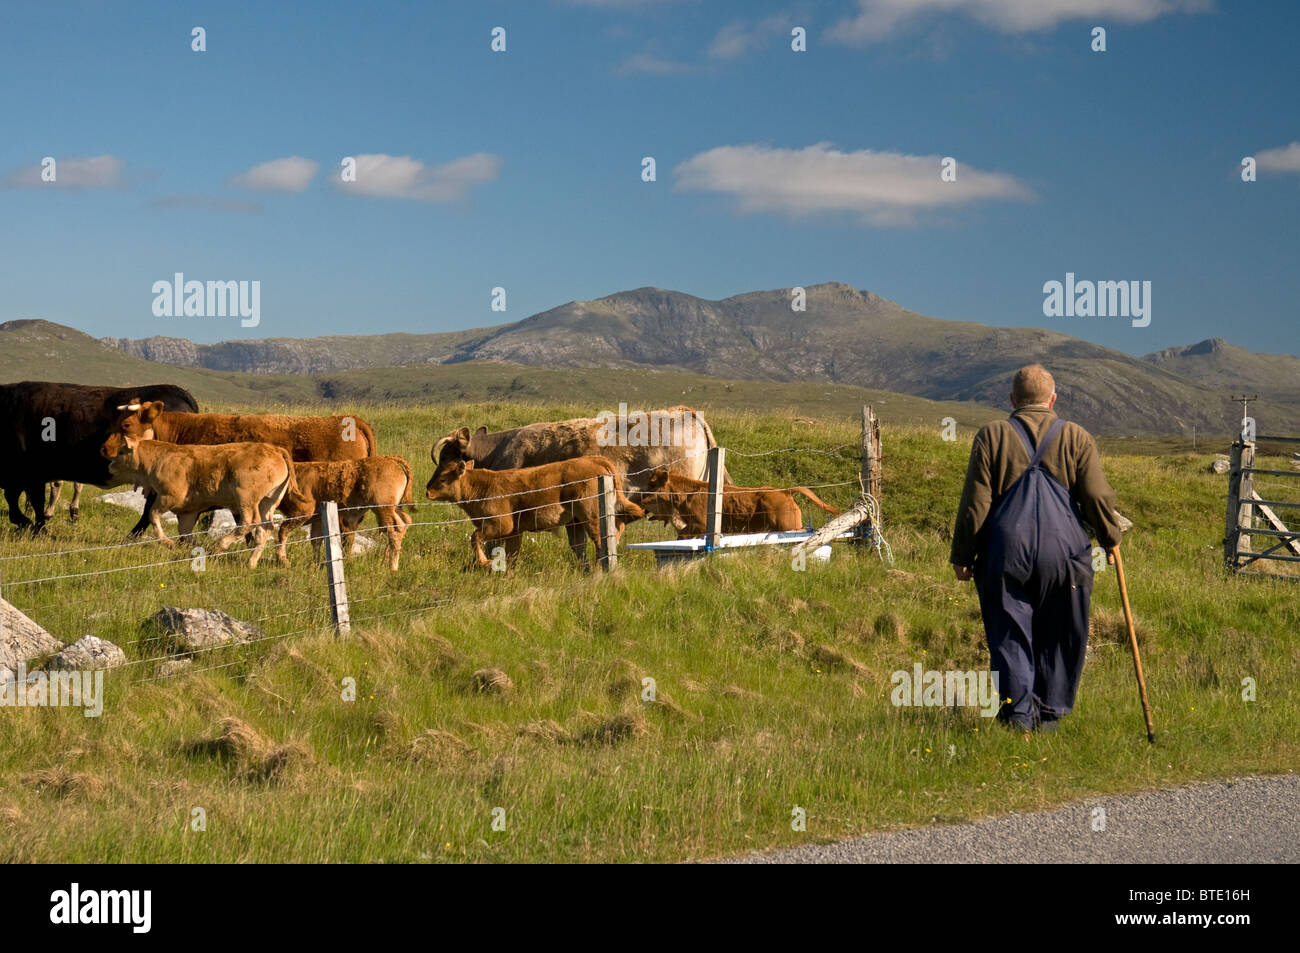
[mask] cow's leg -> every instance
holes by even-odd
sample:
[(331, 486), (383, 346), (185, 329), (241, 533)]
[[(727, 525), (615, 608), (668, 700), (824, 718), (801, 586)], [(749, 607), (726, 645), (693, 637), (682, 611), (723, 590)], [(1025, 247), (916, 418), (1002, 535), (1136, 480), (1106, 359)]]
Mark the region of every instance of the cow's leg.
[(181, 544), (188, 546), (193, 543), (193, 535), (194, 527), (199, 515), (197, 512), (186, 512), (176, 514), (178, 521), (178, 536)]
[(256, 541), (249, 560), (249, 569), (255, 569), (272, 535), (271, 531), (267, 529), (264, 524), (260, 523), (254, 526), (253, 534)]
[(61, 494), (64, 481), (52, 481), (48, 486), (48, 496), (46, 504), (46, 510), (49, 515), (53, 515), (57, 507)]
[(309, 534), (314, 553), (315, 565), (320, 566), (323, 561), (323, 548), (325, 531), (323, 519), (319, 514), (312, 519), (309, 530)]
[(268, 544), (275, 534), (273, 516), (283, 494), (277, 495), (273, 494), (258, 502), (257, 515), (259, 519), (254, 530), (255, 541), (253, 554), (250, 558), (250, 568), (255, 568)]
[(287, 554), (287, 540), (290, 534), (311, 520), (312, 516), (298, 516), (296, 517), (286, 517), (281, 523), (278, 531), (277, 552), (277, 558), (280, 564), (286, 566), (290, 564)]
[(26, 490), (28, 500), (33, 506), (35, 517), (31, 530), (34, 535), (43, 532), (48, 515), (46, 509), (45, 502), (46, 486), (43, 480), (29, 484)]
[(25, 529), (31, 525), (31, 521), (22, 511), (20, 503), (22, 496), (22, 489), (14, 487), (4, 487), (4, 494), (8, 504), (9, 518), (12, 524), (21, 529)]
[(491, 561), (487, 556), (484, 550), (484, 545), (485, 538), (481, 530), (476, 529), (471, 538), (471, 546), (474, 557), (474, 564), (481, 567), (486, 567), (491, 565)]
[(400, 512), (394, 505), (375, 507), (376, 518), (387, 535), (390, 570), (396, 571), (398, 567), (401, 545), (407, 524), (400, 519)]
[(79, 518), (79, 507), (80, 497), (84, 488), (84, 484), (73, 481), (73, 495), (70, 502), (69, 517), (71, 522), (77, 522)]
[(129, 538), (136, 537), (142, 534), (152, 523), (152, 516), (157, 498), (157, 494), (151, 491), (146, 491), (144, 508), (140, 518), (128, 535)]
[(505, 538), (502, 542), (507, 561), (507, 567), (511, 569), (514, 567), (521, 548), (522, 538), (522, 533), (518, 533)]
[(161, 514), (161, 510), (155, 508), (150, 515), (150, 522), (154, 529), (160, 542), (169, 548), (175, 548), (177, 544), (166, 535), (162, 525)]
[(219, 540), (214, 548), (216, 553), (223, 553), (238, 541), (246, 536), (248, 532), (248, 520), (240, 510), (232, 510), (232, 514), (235, 524), (228, 533)]
[[(567, 532), (570, 547), (577, 561), (584, 572), (589, 572), (591, 568), (588, 559), (586, 542), (589, 531), (588, 524), (584, 522), (568, 523), (565, 528)], [(591, 538), (595, 539), (599, 537), (593, 534)]]
[(357, 555), (360, 547), (360, 536), (358, 530), (366, 514), (366, 510), (356, 510), (345, 515), (343, 519), (343, 530), (348, 538), (347, 550), (349, 555)]

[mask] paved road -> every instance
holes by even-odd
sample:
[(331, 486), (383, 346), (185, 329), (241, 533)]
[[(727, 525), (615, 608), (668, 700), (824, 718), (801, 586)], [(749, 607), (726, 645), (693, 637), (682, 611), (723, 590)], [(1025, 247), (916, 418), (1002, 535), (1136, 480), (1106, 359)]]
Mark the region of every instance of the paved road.
[[(1056, 810), (1014, 815), (971, 824), (936, 826), (725, 859), (731, 863), (1300, 863), (1300, 775), (1261, 778), (1253, 777), (1133, 795), (1100, 797)], [(1094, 808), (1105, 809), (1105, 830), (1093, 831)]]

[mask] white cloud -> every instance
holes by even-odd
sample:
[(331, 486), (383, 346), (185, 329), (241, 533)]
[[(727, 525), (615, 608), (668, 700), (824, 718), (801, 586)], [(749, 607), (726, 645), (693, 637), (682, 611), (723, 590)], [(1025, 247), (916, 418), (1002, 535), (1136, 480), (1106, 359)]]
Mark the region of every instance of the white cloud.
[(346, 191), (373, 197), (392, 197), (434, 202), (448, 202), (464, 198), (474, 186), (495, 180), (499, 176), (502, 160), (497, 156), (486, 153), (476, 153), (439, 165), (426, 164), (410, 157), (375, 154), (356, 155), (356, 182), (337, 182)]
[(1293, 142), (1286, 146), (1264, 150), (1257, 153), (1255, 157), (1258, 170), (1288, 173), (1300, 173), (1300, 142)]
[(1146, 22), (1167, 14), (1200, 12), (1212, 8), (1212, 0), (857, 0), (858, 13), (834, 23), (826, 35), (829, 41), (855, 45), (880, 40), (910, 20), (929, 15), (963, 14), (991, 28), (1007, 33), (1021, 33), (1051, 28), (1067, 20), (1106, 18), (1114, 22), (1133, 23)]
[(737, 59), (770, 43), (774, 37), (788, 33), (793, 24), (791, 18), (783, 15), (774, 15), (752, 23), (745, 21), (735, 21), (724, 26), (716, 36), (709, 47), (708, 54), (712, 59)]
[(660, 58), (647, 53), (638, 53), (629, 57), (613, 71), (621, 75), (638, 74), (669, 75), (686, 73), (695, 71), (697, 67), (688, 63)]
[(675, 168), (677, 190), (722, 192), (734, 195), (741, 213), (777, 212), (797, 217), (848, 212), (857, 215), (864, 224), (876, 226), (915, 225), (919, 213), (961, 206), (979, 201), (1032, 199), (1033, 192), (1010, 175), (980, 171), (959, 162), (955, 183), (940, 181), (941, 157), (863, 150), (845, 153), (834, 149), (827, 142), (796, 150), (755, 145), (723, 146), (695, 155)]
[(231, 184), (240, 187), (255, 190), (300, 192), (306, 189), (314, 177), (319, 167), (316, 161), (297, 156), (292, 156), (268, 161), (255, 166), (232, 179)]
[(125, 187), (125, 160), (109, 155), (84, 158), (71, 157), (63, 158), (55, 157), (55, 180), (48, 182), (42, 180), (42, 167), (40, 163), (18, 169), (11, 174), (7, 183), (10, 187), (35, 188), (113, 189)]

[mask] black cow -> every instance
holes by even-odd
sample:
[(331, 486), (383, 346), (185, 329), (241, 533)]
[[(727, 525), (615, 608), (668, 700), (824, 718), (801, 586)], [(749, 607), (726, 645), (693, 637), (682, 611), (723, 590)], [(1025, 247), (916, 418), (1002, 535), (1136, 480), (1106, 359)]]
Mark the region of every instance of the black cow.
[[(168, 384), (121, 388), (32, 381), (0, 385), (0, 484), (7, 502), (10, 522), (21, 528), (32, 527), (39, 533), (47, 518), (44, 496), (45, 483), (67, 480), (104, 487), (117, 484), (100, 449), (120, 415), (118, 407), (136, 399), (164, 401), (168, 410), (198, 412), (198, 405), (192, 395), (182, 388)], [(148, 527), (154, 496), (149, 494), (143, 516), (131, 532), (134, 536)], [(36, 517), (34, 524), (20, 509), (20, 496), (25, 492)]]

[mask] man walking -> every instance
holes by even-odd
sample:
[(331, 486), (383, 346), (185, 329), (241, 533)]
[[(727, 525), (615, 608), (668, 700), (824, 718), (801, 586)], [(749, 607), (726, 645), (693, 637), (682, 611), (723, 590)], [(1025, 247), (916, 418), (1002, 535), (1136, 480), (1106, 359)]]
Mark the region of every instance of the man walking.
[(1103, 473), (1094, 439), (1082, 426), (1059, 419), (1052, 409), (1057, 399), (1052, 376), (1041, 365), (1021, 367), (1013, 379), (1011, 418), (987, 424), (975, 436), (955, 527), (950, 559), (958, 580), (975, 580), (993, 668), (1004, 703), (997, 717), (1025, 730), (1054, 730), (1060, 718), (1072, 711), (1085, 657), (1093, 574), (1087, 521), (1107, 551), (1119, 548), (1121, 536), (1113, 491)]

